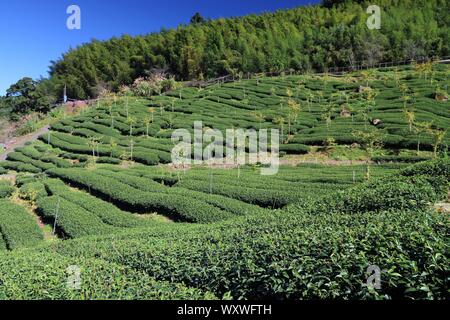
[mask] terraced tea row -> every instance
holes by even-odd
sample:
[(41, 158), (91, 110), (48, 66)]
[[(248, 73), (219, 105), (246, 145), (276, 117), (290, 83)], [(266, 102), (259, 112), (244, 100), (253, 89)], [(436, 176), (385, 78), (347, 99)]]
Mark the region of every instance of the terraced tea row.
[[(136, 272), (157, 280), (184, 284), (198, 290), (212, 292), (215, 296), (248, 299), (396, 299), (400, 298), (423, 299), (445, 299), (447, 292), (445, 277), (448, 258), (446, 239), (450, 226), (447, 217), (428, 208), (428, 203), (443, 196), (442, 182), (448, 187), (450, 177), (449, 160), (439, 160), (404, 169), (390, 179), (384, 178), (352, 188), (346, 192), (330, 193), (325, 206), (294, 206), (286, 210), (274, 211), (263, 216), (255, 214), (215, 224), (201, 225), (178, 224), (160, 225), (147, 229), (130, 229), (126, 232), (55, 243), (46, 247), (21, 252), (22, 256), (41, 257), (46, 264), (55, 259), (46, 252), (51, 251), (69, 261), (76, 259), (83, 266), (88, 261), (107, 262), (118, 270)], [(364, 285), (367, 266), (375, 264), (383, 269), (381, 290), (373, 290)], [(17, 256), (5, 255), (0, 260), (0, 266), (20, 262)], [(88, 273), (84, 290), (97, 283)], [(105, 295), (121, 293), (120, 287), (112, 292), (99, 289), (98, 294)], [(10, 278), (15, 271), (5, 268), (5, 276)], [(48, 288), (47, 283), (38, 283), (37, 288)], [(58, 293), (57, 286), (49, 292)], [(22, 277), (28, 276), (30, 272), (24, 272)], [(99, 274), (104, 277), (108, 270)], [(19, 285), (21, 289), (25, 288), (26, 284)]]
[(6, 200), (0, 200), (0, 250), (9, 249), (10, 250), (37, 245), (43, 241), (43, 235), (31, 213), (27, 212), (23, 207)]
[[(234, 128), (249, 129), (280, 129), (282, 140), (280, 150), (282, 154), (303, 154), (310, 151), (310, 146), (324, 146), (331, 147), (336, 144), (351, 145), (356, 143), (363, 147), (367, 144), (364, 133), (373, 133), (386, 149), (374, 154), (382, 161), (387, 160), (415, 161), (430, 158), (430, 151), (444, 150), (450, 141), (442, 132), (450, 126), (450, 109), (447, 102), (435, 100), (437, 89), (448, 86), (449, 66), (435, 64), (432, 79), (425, 80), (420, 73), (410, 68), (400, 69), (383, 69), (351, 74), (344, 77), (290, 76), (274, 78), (260, 78), (213, 86), (205, 89), (183, 88), (161, 96), (153, 96), (150, 100), (126, 97), (110, 99), (84, 111), (81, 115), (67, 119), (53, 125), (52, 132), (41, 137), (42, 141), (54, 148), (39, 147), (38, 152), (25, 148), (9, 156), (10, 162), (0, 163), (2, 167), (13, 170), (38, 172), (54, 166), (67, 167), (72, 162), (86, 163), (91, 155), (100, 163), (118, 164), (125, 159), (148, 165), (171, 162), (171, 151), (174, 145), (170, 138), (175, 129), (186, 129), (193, 133), (194, 121), (201, 121), (204, 128), (213, 128), (223, 131)], [(401, 149), (417, 150), (415, 157), (408, 153), (402, 154)]]

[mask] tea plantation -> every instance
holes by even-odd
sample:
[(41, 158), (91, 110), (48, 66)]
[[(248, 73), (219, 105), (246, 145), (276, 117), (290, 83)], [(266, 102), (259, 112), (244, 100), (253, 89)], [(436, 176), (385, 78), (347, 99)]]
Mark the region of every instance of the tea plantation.
[[(7, 160), (0, 163), (0, 299), (449, 299), (449, 214), (435, 210), (433, 204), (448, 200), (450, 173), (448, 154), (449, 136), (445, 134), (450, 125), (450, 105), (447, 100), (450, 69), (447, 65), (434, 65), (427, 72), (411, 67), (376, 69), (339, 76), (325, 75), (287, 75), (276, 77), (263, 76), (200, 88), (186, 87), (147, 99), (128, 95), (110, 96), (52, 125), (49, 133), (9, 154)], [(194, 121), (202, 121), (204, 128), (226, 129), (280, 129), (281, 168), (274, 176), (260, 176), (260, 164), (227, 167), (220, 165), (175, 166), (171, 164), (172, 132), (179, 128), (194, 133)], [(369, 266), (378, 266), (382, 272), (380, 289), (367, 284)], [(74, 265), (80, 273), (80, 285), (75, 289), (67, 284)]]

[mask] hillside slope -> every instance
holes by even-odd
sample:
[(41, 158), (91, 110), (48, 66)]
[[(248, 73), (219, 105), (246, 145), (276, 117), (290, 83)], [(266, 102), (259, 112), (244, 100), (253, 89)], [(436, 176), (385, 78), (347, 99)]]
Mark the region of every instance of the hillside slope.
[[(8, 155), (8, 160), (0, 162), (0, 175), (10, 172), (18, 173), (15, 185), (1, 183), (0, 204), (5, 208), (0, 226), (0, 298), (65, 299), (174, 299), (178, 298), (297, 299), (447, 299), (448, 240), (449, 222), (445, 215), (433, 209), (433, 205), (447, 198), (450, 175), (449, 159), (437, 159), (410, 167), (397, 161), (415, 162), (426, 158), (447, 156), (448, 137), (444, 135), (450, 124), (449, 102), (442, 99), (449, 78), (449, 65), (431, 65), (427, 72), (422, 66), (373, 70), (354, 73), (341, 77), (325, 75), (262, 77), (198, 89), (184, 88), (146, 99), (129, 96), (109, 96), (85, 109), (52, 125), (50, 133)], [(280, 148), (285, 157), (316, 157), (345, 151), (350, 160), (360, 156), (367, 165), (352, 164), (337, 166), (315, 164), (283, 165), (275, 176), (261, 176), (257, 165), (222, 168), (203, 165), (177, 168), (171, 165), (172, 131), (182, 128), (192, 132), (195, 121), (203, 121), (203, 126), (224, 131), (231, 128), (254, 129), (274, 128), (282, 131)], [(65, 284), (68, 265), (78, 267), (84, 276), (78, 296)], [(373, 265), (382, 270), (382, 286), (378, 291), (367, 285), (367, 269)], [(379, 137), (379, 148), (365, 140), (364, 134)], [(10, 208), (16, 209), (26, 230), (9, 214)], [(395, 162), (387, 164), (372, 164), (376, 157)], [(25, 202), (29, 210), (19, 207)], [(38, 216), (44, 226), (36, 224)]]
[[(432, 157), (433, 153), (446, 152), (450, 137), (444, 133), (450, 126), (450, 111), (449, 102), (436, 100), (437, 95), (446, 96), (445, 89), (449, 84), (450, 67), (446, 65), (434, 65), (429, 73), (423, 73), (408, 67), (402, 69), (390, 68), (360, 72), (338, 77), (332, 76), (296, 76), (264, 77), (211, 86), (205, 89), (183, 88), (148, 100), (129, 96), (107, 98), (77, 116), (68, 118), (51, 126), (51, 133), (40, 137), (43, 143), (18, 150), (9, 154), (8, 161), (0, 163), (3, 168), (21, 171), (41, 172), (56, 167), (85, 166), (94, 155), (97, 163), (119, 164), (123, 161), (132, 161), (146, 165), (171, 162), (171, 151), (174, 145), (171, 138), (173, 131), (181, 128), (193, 132), (194, 121), (201, 121), (204, 128), (218, 129), (225, 135), (226, 129), (279, 129), (281, 140), (280, 150), (282, 154), (299, 155), (318, 150), (329, 153), (335, 150), (349, 154), (349, 160), (353, 155), (383, 160), (417, 161)], [(368, 145), (372, 135), (377, 139), (378, 150), (369, 150)]]
[(378, 30), (369, 30), (366, 25), (368, 6), (374, 4), (367, 1), (347, 1), (332, 8), (310, 6), (259, 15), (252, 15), (240, 18), (226, 19), (185, 26), (144, 36), (115, 38), (105, 42), (94, 41), (66, 53), (51, 66), (51, 76), (55, 94), (59, 96), (65, 84), (70, 98), (81, 98), (96, 97), (101, 89), (108, 88), (117, 91), (121, 85), (130, 85), (137, 77), (146, 76), (153, 68), (166, 69), (179, 80), (184, 80), (215, 77), (227, 74), (241, 75), (247, 73), (295, 70), (304, 72), (314, 70), (322, 71), (330, 67), (360, 64), (370, 65), (382, 61), (400, 61), (414, 59), (424, 56), (450, 56), (450, 22), (447, 14), (450, 10), (447, 0), (381, 0), (376, 3), (382, 10), (382, 28)]
[[(421, 164), (404, 170), (392, 176), (357, 186), (346, 192), (330, 193), (323, 198), (318, 197), (297, 207), (264, 214), (258, 213), (225, 222), (206, 225), (172, 224), (153, 225), (147, 229), (136, 229), (94, 237), (86, 237), (0, 255), (0, 298), (65, 299), (175, 299), (181, 297), (193, 299), (211, 298), (262, 299), (447, 299), (448, 240), (449, 222), (445, 216), (429, 209), (429, 203), (443, 198), (445, 191), (437, 181), (448, 186), (450, 169), (448, 159)], [(69, 265), (76, 265), (82, 272), (83, 280), (77, 295), (65, 285), (64, 272)], [(380, 290), (369, 287), (366, 276), (368, 266), (380, 267), (382, 284)], [(326, 204), (318, 206), (322, 198)], [(112, 286), (104, 286), (105, 281)]]

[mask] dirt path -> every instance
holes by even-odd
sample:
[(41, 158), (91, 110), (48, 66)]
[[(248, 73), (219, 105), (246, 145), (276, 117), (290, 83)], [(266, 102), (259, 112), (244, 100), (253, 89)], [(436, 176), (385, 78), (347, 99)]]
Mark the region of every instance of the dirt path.
[(285, 159), (281, 158), (280, 161), (280, 165), (296, 166), (300, 164), (312, 164), (329, 165), (338, 166), (363, 165), (367, 164), (367, 161), (359, 160), (352, 160), (354, 161), (346, 160), (337, 160), (322, 158), (319, 157), (314, 159), (312, 158), (307, 158), (300, 156), (296, 157), (292, 155), (289, 159)]
[(447, 214), (450, 214), (450, 203), (448, 202), (446, 202), (436, 203), (435, 207), (438, 211), (439, 212)]
[(0, 179), (5, 180), (9, 180), (13, 182), (15, 184), (16, 179), (17, 175), (15, 174), (7, 174), (3, 175), (0, 175)]
[(5, 149), (0, 155), (0, 161), (6, 160), (7, 157), (9, 153), (13, 152), (16, 148), (22, 147), (28, 142), (37, 140), (39, 137), (41, 135), (48, 132), (50, 126), (46, 126), (34, 132), (24, 136), (13, 138), (5, 143)]
[(439, 211), (438, 212), (449, 214), (450, 214), (450, 192), (449, 190), (447, 200), (439, 203), (435, 204), (435, 208)]

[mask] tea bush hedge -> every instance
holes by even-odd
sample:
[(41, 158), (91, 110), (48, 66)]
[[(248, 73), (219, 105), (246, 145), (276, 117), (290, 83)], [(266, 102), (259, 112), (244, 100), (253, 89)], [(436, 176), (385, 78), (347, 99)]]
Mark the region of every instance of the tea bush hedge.
[[(441, 200), (446, 196), (442, 189), (435, 188), (426, 177), (420, 176), (412, 177), (391, 177), (388, 179), (383, 179), (347, 190), (343, 191), (321, 198), (306, 203), (312, 213), (319, 209), (334, 212), (345, 212), (349, 213), (370, 212), (374, 212), (392, 209), (405, 210), (424, 210), (436, 201)], [(443, 178), (434, 177), (438, 184), (448, 184)]]
[(183, 188), (175, 187), (169, 188), (161, 184), (143, 177), (138, 177), (127, 174), (128, 171), (116, 171), (112, 173), (109, 171), (98, 170), (96, 173), (103, 175), (110, 178), (115, 179), (121, 182), (143, 191), (163, 193), (169, 195), (190, 197), (199, 200), (236, 215), (242, 215), (260, 212), (262, 209), (244, 202), (214, 194), (208, 194)]
[(212, 193), (221, 195), (248, 203), (270, 208), (280, 208), (294, 201), (296, 197), (296, 194), (285, 191), (269, 191), (261, 189), (256, 189), (245, 187), (238, 187), (215, 181), (212, 185), (207, 181), (182, 180), (176, 184), (177, 187), (200, 191), (206, 193), (208, 193), (211, 189)]
[(30, 164), (37, 168), (41, 169), (43, 171), (56, 167), (53, 164), (44, 162), (40, 160), (35, 160), (24, 155), (24, 154), (17, 152), (13, 152), (8, 154), (8, 156), (7, 160), (12, 161), (21, 162), (25, 164)]
[(14, 204), (7, 200), (0, 200), (0, 232), (7, 247), (7, 248), (11, 250), (23, 247), (34, 246), (40, 243), (43, 239), (43, 235), (31, 213), (27, 212), (23, 207)]
[(1, 160), (0, 165), (5, 168), (14, 171), (22, 172), (37, 173), (41, 173), (42, 171), (41, 169), (34, 166), (32, 164), (19, 162), (13, 161), (2, 161)]
[(19, 190), (20, 197), (25, 200), (29, 200), (34, 201), (41, 198), (45, 197), (48, 195), (45, 187), (43, 183), (38, 181), (34, 182), (32, 182), (24, 184)]
[(69, 201), (62, 197), (56, 196), (48, 197), (40, 198), (37, 202), (38, 211), (45, 221), (52, 225), (53, 225), (56, 219), (57, 230), (60, 235), (66, 238), (76, 238), (91, 235), (108, 234), (119, 230), (105, 223), (96, 215)]
[(431, 204), (446, 198), (449, 190), (450, 172), (450, 160), (435, 160), (414, 165), (403, 170), (397, 174), (377, 179), (371, 182), (365, 183), (344, 191), (340, 191), (318, 199), (312, 199), (311, 201), (294, 205), (295, 208), (307, 206), (310, 211), (315, 211), (319, 208), (333, 212), (340, 212), (344, 211), (348, 213), (367, 212), (371, 211), (374, 212), (392, 209), (407, 210), (426, 210)]
[(11, 196), (14, 191), (14, 188), (10, 182), (0, 180), (0, 199), (2, 198), (6, 198), (10, 196)]
[(214, 206), (195, 199), (180, 195), (175, 196), (154, 192), (141, 191), (126, 184), (109, 177), (99, 176), (82, 169), (54, 169), (47, 172), (52, 176), (59, 178), (67, 182), (72, 183), (97, 193), (118, 204), (133, 210), (148, 213), (157, 212), (165, 214), (175, 219), (190, 222), (208, 223), (233, 217), (233, 215)]
[[(159, 280), (170, 280), (212, 292), (219, 297), (228, 293), (237, 299), (445, 299), (447, 295), (448, 235), (450, 224), (446, 216), (431, 209), (425, 204), (436, 197), (436, 192), (428, 181), (426, 173), (439, 172), (442, 179), (448, 171), (448, 162), (430, 162), (404, 171), (405, 175), (392, 176), (392, 184), (386, 185), (387, 177), (371, 182), (359, 188), (363, 196), (350, 195), (345, 208), (338, 193), (327, 197), (333, 201), (322, 207), (291, 207), (287, 210), (279, 210), (263, 216), (253, 215), (211, 225), (194, 227), (180, 226), (155, 232), (141, 231), (119, 236), (111, 243), (111, 238), (93, 238), (88, 241), (80, 240), (58, 244), (53, 248), (62, 255), (75, 256), (97, 257), (142, 271)], [(371, 265), (378, 265), (382, 271), (382, 290), (373, 290), (366, 287), (366, 269)], [(383, 193), (385, 198), (373, 203)], [(385, 211), (386, 206), (395, 206)]]
[[(237, 299), (357, 299), (431, 298), (442, 299), (446, 297), (446, 266), (448, 262), (446, 235), (449, 229), (448, 220), (442, 215), (432, 212), (401, 210), (375, 213), (368, 212), (357, 215), (341, 213), (318, 212), (314, 214), (290, 213), (282, 212), (271, 214), (262, 219), (258, 217), (241, 218), (235, 221), (196, 230), (179, 229), (178, 233), (155, 236), (150, 233), (139, 233), (136, 237), (114, 242), (98, 240), (68, 242), (58, 246), (57, 251), (63, 255), (97, 257), (143, 271), (159, 280), (171, 280), (213, 292), (220, 297), (227, 293)], [(374, 264), (382, 267), (382, 289), (378, 291), (369, 290), (365, 285), (367, 267)]]
[[(51, 252), (39, 253), (21, 251), (17, 253), (11, 253), (0, 256), (0, 300), (131, 300), (185, 300), (192, 299), (205, 300), (216, 299), (212, 294), (178, 284), (161, 281), (156, 281), (144, 273), (134, 271), (119, 265), (106, 262), (99, 260), (79, 258), (69, 258)], [(76, 285), (70, 281), (70, 276), (75, 276), (71, 271), (70, 266), (79, 268), (80, 274), (80, 289), (72, 288), (67, 284)]]
[(420, 163), (413, 166), (406, 167), (399, 172), (399, 175), (406, 176), (423, 175), (432, 176), (430, 177), (437, 176), (441, 176), (450, 181), (450, 159), (440, 159), (436, 160)]
[(430, 157), (416, 156), (394, 156), (388, 155), (390, 156), (373, 156), (371, 160), (377, 163), (394, 162), (415, 163), (430, 160)]
[(310, 151), (310, 147), (302, 144), (281, 144), (279, 147), (279, 151), (282, 152), (284, 152), (288, 154), (306, 154)]
[(50, 179), (43, 182), (52, 196), (59, 196), (93, 214), (100, 218), (105, 223), (112, 226), (128, 228), (129, 227), (145, 227), (154, 225), (153, 221), (138, 218), (129, 213), (122, 211), (113, 205), (100, 199), (94, 197), (86, 193), (70, 190), (61, 180)]

